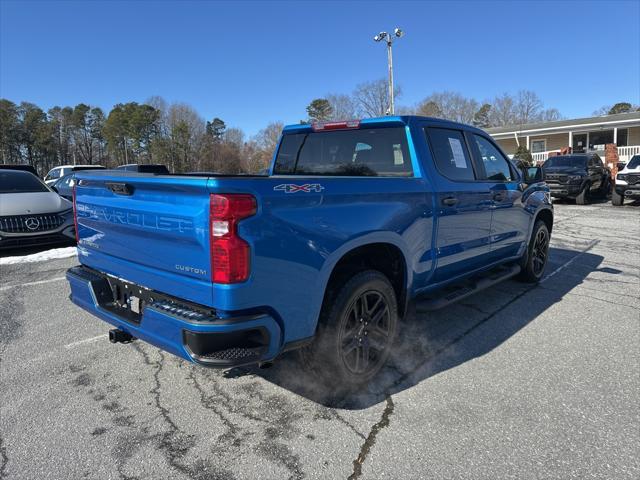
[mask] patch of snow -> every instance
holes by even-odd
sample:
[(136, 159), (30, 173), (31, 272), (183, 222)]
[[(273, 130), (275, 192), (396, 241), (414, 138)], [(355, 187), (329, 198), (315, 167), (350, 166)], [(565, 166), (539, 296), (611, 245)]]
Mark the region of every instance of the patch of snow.
[(40, 262), (71, 257), (77, 255), (77, 251), (76, 247), (66, 247), (64, 248), (58, 248), (23, 256), (16, 256), (0, 258), (0, 265), (8, 265), (26, 263)]

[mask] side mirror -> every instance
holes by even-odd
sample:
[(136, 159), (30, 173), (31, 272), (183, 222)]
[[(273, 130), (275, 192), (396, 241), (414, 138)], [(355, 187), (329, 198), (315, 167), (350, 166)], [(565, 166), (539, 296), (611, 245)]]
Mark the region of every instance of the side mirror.
[(541, 167), (523, 167), (522, 170), (524, 182), (529, 185), (536, 183), (542, 182), (544, 178), (543, 171)]

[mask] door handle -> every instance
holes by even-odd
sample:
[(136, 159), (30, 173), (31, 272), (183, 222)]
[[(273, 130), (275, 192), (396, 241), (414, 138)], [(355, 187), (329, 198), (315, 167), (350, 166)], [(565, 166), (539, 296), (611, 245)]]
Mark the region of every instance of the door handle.
[(458, 203), (458, 199), (454, 197), (447, 197), (442, 200), (442, 203), (447, 206), (453, 206), (457, 204)]
[(499, 192), (493, 194), (493, 199), (497, 201), (501, 201), (504, 200), (505, 197), (503, 193)]

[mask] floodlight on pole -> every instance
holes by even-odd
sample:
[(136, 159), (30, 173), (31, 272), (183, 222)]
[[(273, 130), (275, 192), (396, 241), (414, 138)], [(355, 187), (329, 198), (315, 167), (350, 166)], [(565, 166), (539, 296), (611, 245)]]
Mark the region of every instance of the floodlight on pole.
[(387, 32), (383, 31), (374, 36), (374, 41), (379, 42), (384, 40), (387, 45), (388, 61), (388, 76), (389, 98), (389, 106), (387, 112), (388, 115), (394, 115), (394, 98), (393, 75), (393, 69), (392, 46), (393, 40), (404, 36), (404, 32), (400, 28), (396, 27), (393, 32), (393, 35), (388, 34)]

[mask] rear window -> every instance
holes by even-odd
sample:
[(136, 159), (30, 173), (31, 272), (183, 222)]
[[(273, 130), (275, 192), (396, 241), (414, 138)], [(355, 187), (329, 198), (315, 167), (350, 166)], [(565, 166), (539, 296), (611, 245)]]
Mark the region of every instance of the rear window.
[(5, 193), (17, 193), (40, 192), (49, 192), (48, 188), (34, 175), (27, 172), (11, 171), (0, 171), (0, 194)]
[(413, 172), (409, 155), (405, 130), (401, 127), (377, 128), (293, 134), (283, 136), (277, 155), (274, 174), (305, 175), (370, 176), (412, 176)]
[(436, 164), (439, 172), (449, 179), (456, 181), (471, 181), (476, 179), (465, 140), (462, 131), (443, 128), (426, 128), (425, 131), (428, 137)]

